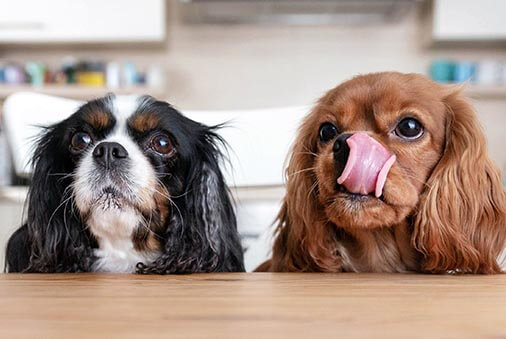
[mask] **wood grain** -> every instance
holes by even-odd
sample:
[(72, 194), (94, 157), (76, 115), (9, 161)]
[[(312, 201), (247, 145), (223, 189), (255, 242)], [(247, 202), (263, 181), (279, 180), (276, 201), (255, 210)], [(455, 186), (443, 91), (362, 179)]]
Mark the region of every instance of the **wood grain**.
[(203, 338), (352, 338), (363, 337), (414, 338), (440, 337), (449, 338), (506, 338), (506, 275), (484, 276), (388, 275), (366, 274), (293, 274), (246, 273), (242, 274), (209, 274), (166, 276), (110, 275), (86, 274), (62, 275), (0, 275), (0, 338)]

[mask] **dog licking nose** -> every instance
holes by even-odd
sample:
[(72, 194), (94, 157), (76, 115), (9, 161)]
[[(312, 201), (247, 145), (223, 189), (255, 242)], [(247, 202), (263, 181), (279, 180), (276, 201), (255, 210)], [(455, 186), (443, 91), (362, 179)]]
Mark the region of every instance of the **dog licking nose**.
[[(352, 135), (342, 135), (342, 140), (338, 139), (334, 145), (334, 155), (339, 162), (339, 160), (346, 164), (341, 174), (337, 180), (337, 183), (344, 186), (349, 192), (365, 195), (374, 192), (376, 197), (381, 197), (388, 172), (396, 159), (395, 155), (390, 152), (377, 141), (365, 133), (356, 133)], [(348, 158), (343, 161), (342, 156), (346, 157), (346, 153)]]

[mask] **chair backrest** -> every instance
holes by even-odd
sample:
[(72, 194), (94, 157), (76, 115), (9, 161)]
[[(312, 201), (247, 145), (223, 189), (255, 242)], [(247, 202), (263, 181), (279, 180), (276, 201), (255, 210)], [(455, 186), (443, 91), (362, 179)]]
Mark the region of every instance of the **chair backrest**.
[(12, 155), (14, 171), (19, 176), (26, 177), (30, 175), (31, 171), (29, 161), (33, 154), (36, 137), (41, 131), (41, 126), (47, 126), (62, 120), (72, 114), (82, 103), (78, 101), (28, 92), (18, 92), (8, 97), (5, 101), (3, 107), (3, 125), (11, 155)]
[[(185, 115), (194, 120), (210, 125), (228, 122), (227, 127), (222, 128), (219, 132), (229, 144), (229, 155), (231, 167), (225, 166), (227, 183), (231, 186), (270, 186), (283, 184), (283, 170), (286, 157), (301, 120), (308, 112), (308, 107), (282, 108), (232, 111), (182, 111)], [(26, 92), (21, 92), (12, 95), (5, 100), (3, 112), (3, 121), (10, 149), (13, 156), (15, 172), (21, 176), (29, 176), (31, 171), (29, 163), (33, 150), (33, 141), (40, 131), (40, 126), (46, 126), (64, 119), (76, 111), (83, 102), (74, 100)]]

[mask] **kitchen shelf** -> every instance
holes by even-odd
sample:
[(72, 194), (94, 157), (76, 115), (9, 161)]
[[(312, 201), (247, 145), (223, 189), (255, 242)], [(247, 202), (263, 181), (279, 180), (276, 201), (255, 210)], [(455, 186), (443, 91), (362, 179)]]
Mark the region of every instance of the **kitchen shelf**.
[(0, 203), (4, 202), (23, 203), (25, 202), (27, 194), (28, 194), (28, 186), (0, 186)]
[(22, 85), (0, 85), (0, 100), (5, 98), (10, 95), (17, 92), (34, 92), (51, 95), (75, 99), (86, 100), (103, 96), (109, 93), (113, 93), (119, 95), (124, 95), (131, 94), (142, 95), (147, 94), (156, 97), (160, 97), (165, 94), (163, 88), (155, 88), (144, 86), (123, 87), (115, 88), (89, 86), (77, 85), (46, 85), (42, 86)]
[(474, 99), (506, 99), (506, 85), (469, 85), (464, 87), (464, 93), (470, 97)]

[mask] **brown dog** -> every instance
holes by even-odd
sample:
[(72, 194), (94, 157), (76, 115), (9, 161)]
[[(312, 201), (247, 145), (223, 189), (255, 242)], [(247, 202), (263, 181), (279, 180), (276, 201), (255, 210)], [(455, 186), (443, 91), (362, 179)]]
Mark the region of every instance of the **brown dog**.
[(486, 141), (472, 107), (455, 87), (439, 85), (419, 74), (376, 73), (356, 77), (327, 92), (303, 122), (294, 145), (287, 170), (287, 192), (280, 212), (272, 259), (261, 265), (257, 271), (386, 272), (418, 271), (427, 272), (497, 273), (505, 269), (498, 260), (506, 245), (506, 197), (499, 172), (487, 153)]

